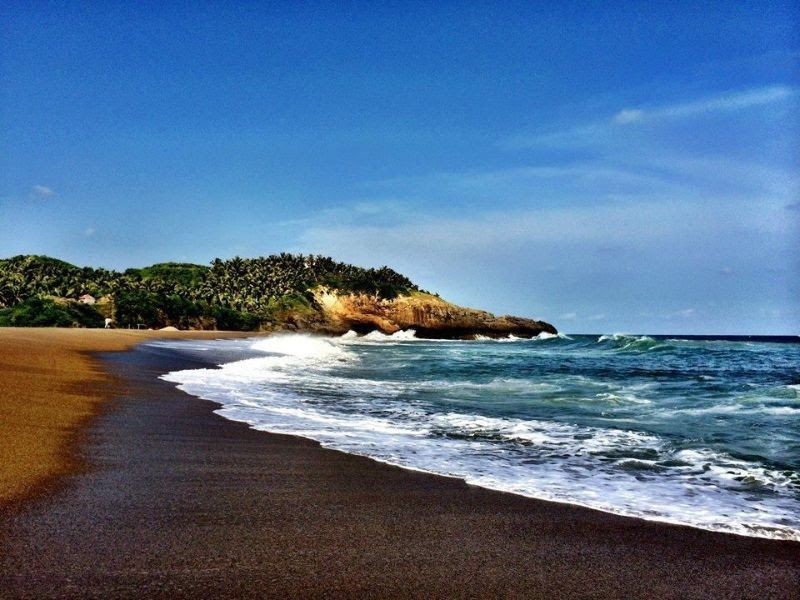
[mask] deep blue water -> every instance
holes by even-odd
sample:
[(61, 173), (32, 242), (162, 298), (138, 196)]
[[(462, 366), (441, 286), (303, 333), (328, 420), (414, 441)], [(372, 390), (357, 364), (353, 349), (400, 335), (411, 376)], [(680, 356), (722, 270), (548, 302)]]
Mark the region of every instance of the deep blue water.
[(424, 341), (405, 333), (392, 336), (322, 338), (296, 334), (242, 341), (162, 343), (189, 353), (203, 353), (222, 368), (181, 371), (164, 376), (192, 394), (222, 403), (220, 414), (267, 431), (291, 433), (315, 439), (327, 446), (412, 468), (461, 477), (474, 484), (536, 497), (586, 505), (616, 513), (762, 537), (800, 539), (800, 342), (800, 338), (672, 339), (666, 336), (578, 336), (528, 340)]

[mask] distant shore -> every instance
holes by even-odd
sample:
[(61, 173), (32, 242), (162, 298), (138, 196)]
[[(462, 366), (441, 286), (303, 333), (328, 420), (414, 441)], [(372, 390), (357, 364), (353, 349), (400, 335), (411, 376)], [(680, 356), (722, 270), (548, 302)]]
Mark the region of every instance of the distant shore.
[[(142, 346), (127, 352), (88, 356), (87, 350), (117, 351), (163, 334), (158, 332), (83, 332), (72, 330), (0, 331), (0, 349), (17, 348), (17, 354), (3, 352), (4, 415), (13, 399), (31, 398), (36, 409), (19, 414), (15, 429), (4, 425), (5, 440), (20, 432), (31, 452), (38, 442), (56, 458), (43, 480), (52, 482), (54, 473), (72, 472), (57, 490), (33, 501), (13, 502), (0, 511), (0, 587), (8, 597), (76, 596), (221, 597), (263, 596), (474, 597), (792, 597), (800, 583), (800, 544), (735, 536), (627, 518), (569, 505), (534, 500), (472, 487), (461, 481), (405, 470), (330, 450), (302, 438), (263, 433), (214, 415), (215, 404), (188, 396), (156, 377), (164, 371), (208, 366), (167, 349)], [(57, 408), (45, 431), (62, 432), (51, 445), (48, 435), (31, 435), (19, 419), (43, 419)], [(24, 357), (35, 346), (36, 361)]]

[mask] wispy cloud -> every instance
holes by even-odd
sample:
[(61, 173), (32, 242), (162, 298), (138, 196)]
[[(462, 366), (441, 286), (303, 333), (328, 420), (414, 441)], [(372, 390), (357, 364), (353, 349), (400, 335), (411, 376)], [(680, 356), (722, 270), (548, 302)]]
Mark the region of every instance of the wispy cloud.
[(623, 126), (664, 122), (713, 113), (729, 113), (755, 107), (764, 107), (781, 102), (797, 99), (800, 94), (797, 88), (785, 85), (774, 85), (725, 93), (679, 102), (649, 106), (623, 107), (609, 117), (599, 116), (596, 120), (553, 131), (530, 135), (514, 135), (499, 141), (499, 146), (508, 149), (519, 149), (579, 143), (592, 144), (605, 142), (609, 135), (616, 136), (616, 130)]
[(707, 113), (737, 110), (769, 104), (784, 100), (796, 94), (797, 90), (788, 86), (778, 85), (713, 96), (689, 102), (660, 106), (652, 108), (624, 108), (613, 116), (612, 122), (623, 125), (663, 119), (673, 119), (687, 117)]
[[(596, 322), (606, 320), (606, 314), (602, 313), (598, 313), (596, 314), (592, 314), (581, 318), (582, 320)], [(579, 318), (579, 314), (576, 312), (568, 312), (558, 316), (558, 320), (563, 321), (575, 321)]]
[[(508, 200), (521, 194), (529, 197), (535, 189), (540, 201), (544, 201), (551, 192), (563, 198), (567, 191), (573, 200), (578, 200), (580, 195), (587, 191), (594, 198), (608, 190), (613, 190), (616, 195), (646, 190), (650, 193), (674, 192), (676, 183), (665, 178), (663, 174), (626, 165), (611, 165), (588, 161), (582, 161), (566, 164), (536, 164), (518, 167), (429, 173), (421, 175), (366, 182), (364, 188), (390, 194), (405, 193), (417, 197), (457, 194), (462, 202), (471, 197), (489, 197)], [(390, 210), (397, 211), (397, 207), (389, 205)]]
[(34, 185), (31, 190), (31, 194), (33, 197), (42, 199), (51, 197), (55, 195), (55, 192), (50, 187), (43, 185)]
[(623, 109), (614, 116), (612, 120), (616, 123), (621, 124), (625, 124), (639, 122), (645, 118), (645, 112), (640, 109)]
[(414, 210), (397, 213), (391, 222), (365, 222), (361, 215), (353, 213), (346, 222), (342, 214), (323, 215), (300, 233), (300, 247), (306, 251), (329, 251), (351, 256), (354, 248), (366, 249), (371, 256), (390, 256), (402, 253), (428, 260), (431, 255), (461, 258), (497, 249), (508, 249), (523, 245), (562, 247), (577, 244), (591, 244), (592, 254), (608, 259), (602, 251), (612, 240), (625, 241), (619, 251), (624, 253), (639, 245), (651, 245), (679, 237), (683, 244), (702, 244), (712, 236), (729, 235), (740, 230), (743, 220), (764, 233), (782, 234), (785, 220), (780, 218), (780, 207), (770, 210), (759, 202), (730, 203), (726, 197), (715, 198), (708, 196), (705, 203), (657, 197), (647, 201), (605, 203), (600, 205), (568, 206), (486, 211), (462, 216), (443, 216), (428, 212), (422, 220)]
[[(626, 107), (609, 116), (600, 115), (594, 120), (538, 135), (507, 138), (499, 143), (501, 148), (515, 151), (515, 159), (529, 149), (540, 160), (545, 157), (552, 163), (492, 173), (488, 176), (463, 176), (465, 187), (480, 184), (482, 180), (501, 182), (516, 178), (520, 188), (524, 178), (536, 183), (540, 199), (549, 194), (574, 202), (652, 202), (659, 198), (706, 203), (709, 197), (727, 197), (730, 202), (756, 201), (769, 206), (780, 205), (793, 210), (800, 188), (800, 176), (790, 162), (791, 148), (797, 148), (796, 136), (800, 119), (800, 89), (786, 85), (774, 85), (700, 97), (680, 102)], [(566, 162), (564, 157), (579, 157)]]
[(695, 308), (687, 308), (671, 312), (665, 315), (666, 318), (671, 319), (676, 318), (687, 319), (692, 318), (696, 316), (697, 312)]

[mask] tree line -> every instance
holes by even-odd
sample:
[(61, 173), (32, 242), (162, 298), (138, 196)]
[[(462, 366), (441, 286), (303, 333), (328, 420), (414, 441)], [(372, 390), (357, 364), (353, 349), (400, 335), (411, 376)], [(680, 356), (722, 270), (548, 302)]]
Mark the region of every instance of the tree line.
[[(367, 269), (340, 262), (324, 256), (283, 253), (266, 257), (215, 259), (209, 266), (185, 263), (162, 263), (139, 269), (133, 268), (121, 272), (100, 268), (80, 267), (47, 256), (23, 255), (0, 260), (0, 325), (16, 325), (99, 326), (107, 316), (120, 327), (160, 327), (171, 325), (181, 328), (252, 330), (288, 322), (312, 320), (320, 316), (312, 294), (315, 288), (324, 286), (342, 293), (362, 293), (389, 299), (415, 291), (419, 289), (410, 279), (387, 267)], [(77, 300), (86, 293), (99, 300), (93, 307), (82, 304)]]

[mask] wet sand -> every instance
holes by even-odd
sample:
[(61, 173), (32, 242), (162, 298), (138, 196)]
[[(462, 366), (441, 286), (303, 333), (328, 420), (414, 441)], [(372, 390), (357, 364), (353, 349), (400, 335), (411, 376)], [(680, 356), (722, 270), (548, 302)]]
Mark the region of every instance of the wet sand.
[(87, 431), (81, 454), (92, 468), (69, 477), (61, 490), (0, 514), (0, 597), (353, 597), (692, 598), (795, 597), (800, 585), (800, 544), (741, 537), (630, 519), (578, 507), (529, 499), (468, 486), (460, 481), (390, 467), (373, 461), (320, 448), (316, 443), (296, 437), (266, 434), (214, 415), (215, 404), (193, 398), (156, 379), (163, 371), (201, 366), (164, 349), (140, 347), (131, 352), (105, 355), (102, 363), (125, 384)]
[(80, 468), (81, 464), (76, 458), (75, 449), (81, 433), (90, 420), (101, 408), (103, 400), (113, 394), (114, 382), (89, 352), (126, 350), (145, 340), (160, 338), (214, 338), (246, 335), (234, 332), (186, 332), (45, 328), (0, 328), (0, 505), (17, 502), (57, 485), (61, 477)]

